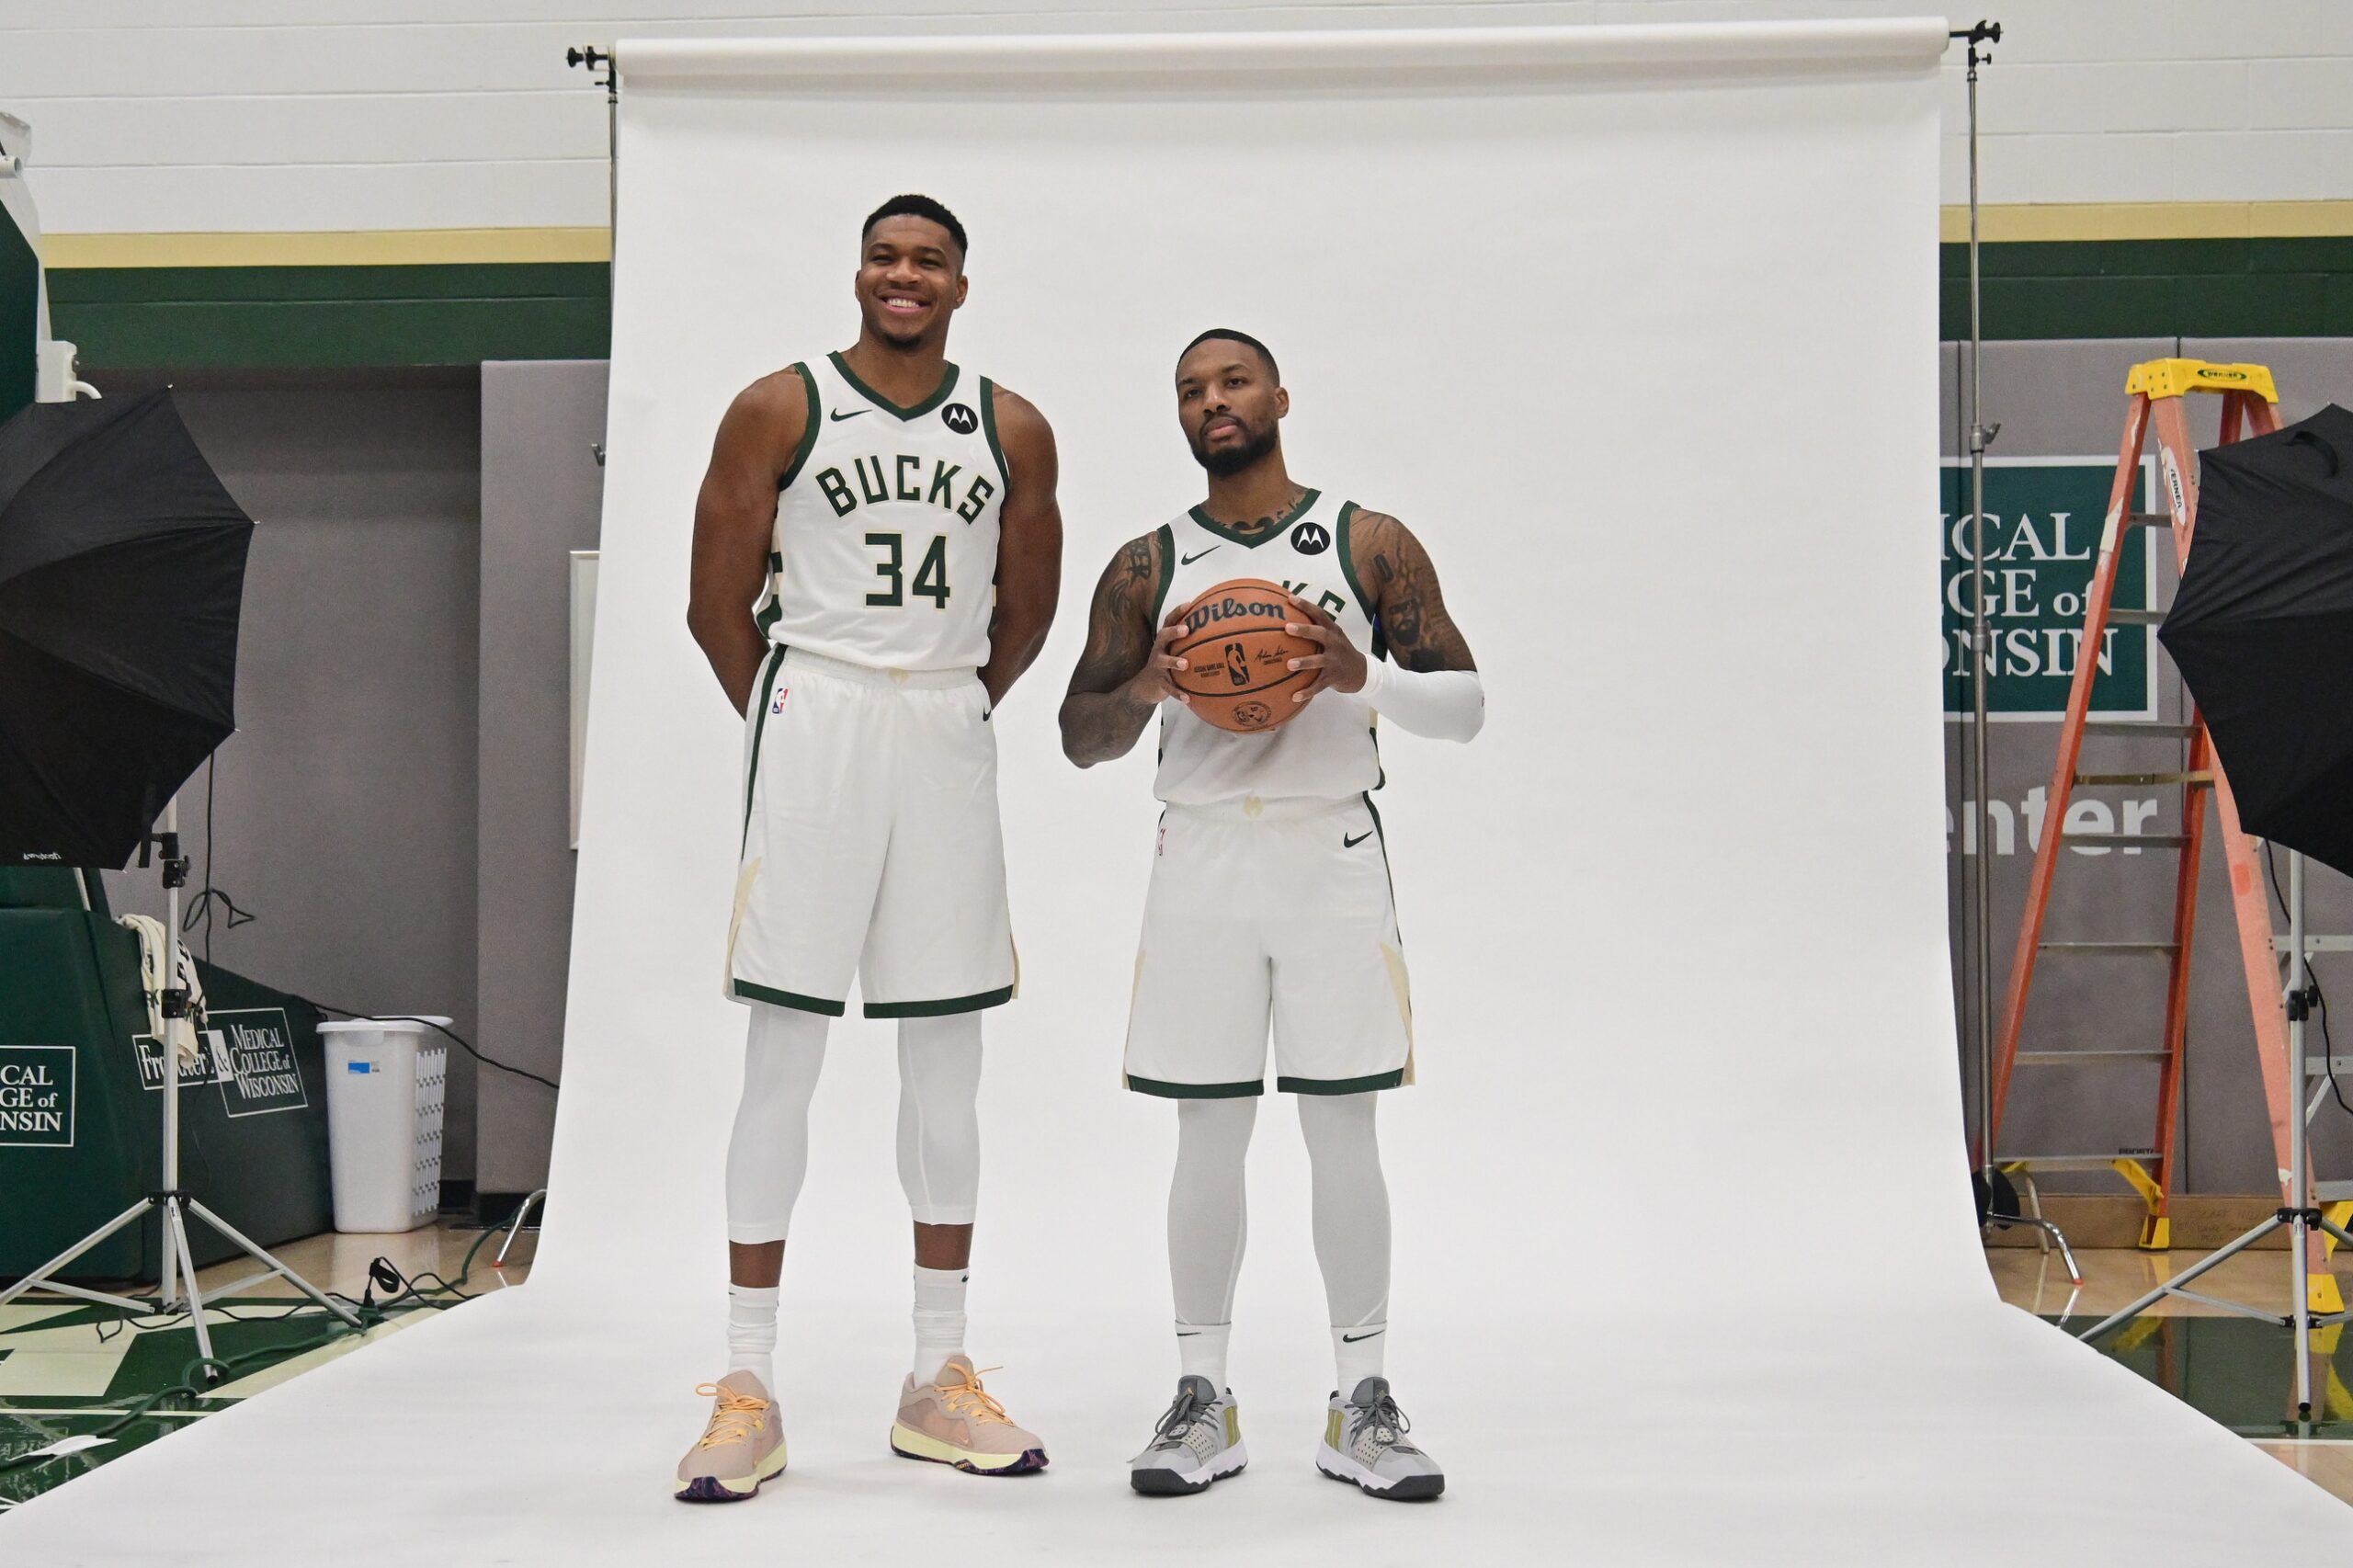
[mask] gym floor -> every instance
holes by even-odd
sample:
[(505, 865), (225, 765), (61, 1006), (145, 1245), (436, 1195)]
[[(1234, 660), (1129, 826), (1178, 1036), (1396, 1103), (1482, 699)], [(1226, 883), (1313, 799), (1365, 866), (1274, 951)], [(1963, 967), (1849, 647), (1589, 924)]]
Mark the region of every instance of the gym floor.
[[(2290, 1436), (2290, 1358), (2282, 1332), (2195, 1302), (2169, 1301), (2111, 1337), (2106, 1348), (2325, 1490), (2353, 1502), (2353, 1346), (2324, 1332), (2314, 1379), (2315, 1418), (2307, 1436)], [(196, 1350), (187, 1328), (122, 1333), (105, 1324), (106, 1312), (53, 1302), (0, 1308), (0, 1466), (28, 1449), (101, 1428), (123, 1404), (173, 1382)], [(108, 1445), (39, 1465), (0, 1468), (0, 1508), (358, 1346), (358, 1336), (271, 1360), (267, 1355), (274, 1333), (266, 1315), (297, 1293), (275, 1279), (240, 1291), (229, 1312), (212, 1324), (220, 1355), (253, 1354), (266, 1364), (223, 1384), (208, 1397), (122, 1429)], [(2129, 1249), (2078, 1251), (2086, 1284), (2074, 1292), (2056, 1256), (2029, 1248), (2001, 1247), (1988, 1250), (1988, 1266), (2003, 1300), (2079, 1332), (2195, 1260), (2196, 1253), (2146, 1254)], [(446, 1223), (402, 1235), (320, 1235), (276, 1249), (283, 1261), (325, 1290), (357, 1298), (368, 1288), (370, 1261), (384, 1256), (406, 1277), (432, 1271), (452, 1281), (483, 1232)], [(2243, 1255), (2208, 1275), (2200, 1289), (2260, 1308), (2284, 1310), (2288, 1296), (2286, 1259), (2268, 1251)], [(537, 1237), (526, 1232), (504, 1269), (492, 1265), (500, 1237), (484, 1244), (465, 1283), (470, 1294), (510, 1288), (527, 1280)], [(235, 1261), (199, 1272), (208, 1290), (230, 1283), (250, 1269)], [(412, 1312), (371, 1329), (369, 1339), (397, 1332), (418, 1316)], [(2353, 1296), (2353, 1262), (2337, 1276)]]
[[(207, 1322), (216, 1357), (237, 1364), (230, 1376), (200, 1398), (174, 1398), (126, 1424), (121, 1413), (140, 1401), (178, 1383), (199, 1351), (188, 1326), (123, 1329), (115, 1310), (51, 1297), (0, 1307), (0, 1512), (97, 1465), (357, 1348), (363, 1341), (399, 1332), (434, 1309), (402, 1312), (361, 1334), (312, 1346), (322, 1335), (317, 1315), (284, 1322), (285, 1302), (303, 1300), (293, 1288), (274, 1278), (241, 1288), (233, 1298), (208, 1298)], [(382, 1256), (406, 1278), (430, 1273), (457, 1284), (469, 1251), (483, 1244), (461, 1287), (469, 1296), (508, 1288), (527, 1279), (537, 1236), (528, 1231), (517, 1241), (505, 1269), (492, 1264), (504, 1236), (445, 1222), (404, 1234), (320, 1234), (271, 1249), (286, 1265), (327, 1292), (359, 1300), (369, 1291), (370, 1263)], [(199, 1272), (199, 1285), (209, 1292), (234, 1283), (255, 1270), (249, 1260), (234, 1258)], [(59, 1458), (33, 1458), (34, 1449), (102, 1439)]]

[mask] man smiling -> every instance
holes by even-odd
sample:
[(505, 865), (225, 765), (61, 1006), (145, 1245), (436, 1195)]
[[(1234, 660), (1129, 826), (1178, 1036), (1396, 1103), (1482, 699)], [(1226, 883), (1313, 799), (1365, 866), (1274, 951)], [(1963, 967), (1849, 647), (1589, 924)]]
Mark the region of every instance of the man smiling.
[(726, 1373), (699, 1391), (715, 1401), (705, 1432), (677, 1466), (676, 1495), (701, 1502), (746, 1498), (786, 1463), (775, 1404), (779, 1288), (789, 1220), (806, 1169), (808, 1117), (828, 1030), (857, 976), (868, 1017), (897, 1019), (901, 1097), (896, 1156), (914, 1221), (915, 1351), (889, 1439), (895, 1452), (987, 1475), (1036, 1470), (1047, 1461), (1041, 1440), (1011, 1422), (964, 1355), (965, 1295), (977, 1190), (981, 1011), (1011, 999), (1016, 981), (989, 714), (1043, 645), (1058, 593), (1061, 535), (1055, 446), (1048, 424), (1029, 403), (944, 358), (950, 319), (968, 296), (966, 230), (938, 200), (903, 194), (867, 219), (854, 288), (862, 324), (855, 346), (765, 377), (738, 395), (722, 421), (695, 517), (689, 626), (746, 729), (739, 866), (727, 950), (727, 994), (751, 1007), (744, 1089), (726, 1154), (730, 1276)]

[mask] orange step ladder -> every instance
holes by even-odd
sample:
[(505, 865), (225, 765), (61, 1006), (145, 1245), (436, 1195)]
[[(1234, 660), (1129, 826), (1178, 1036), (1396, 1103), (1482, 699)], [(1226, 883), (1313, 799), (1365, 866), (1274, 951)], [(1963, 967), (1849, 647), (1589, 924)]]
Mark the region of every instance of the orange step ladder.
[[(2258, 843), (2245, 833), (2203, 719), (2193, 710), (2188, 724), (2091, 719), (2090, 707), (2099, 649), (2109, 627), (2157, 625), (2163, 611), (2112, 608), (2121, 544), (2136, 526), (2168, 526), (2178, 564), (2187, 561), (2196, 524), (2197, 468), (2184, 399), (2194, 392), (2222, 396), (2221, 443), (2278, 429), (2276, 389), (2266, 367), (2171, 358), (2136, 364), (2129, 374), (2122, 440), (2086, 608), (2081, 654), (2074, 673), (2024, 912), (2006, 986), (1977, 1163), (2011, 1172), (2112, 1169), (2128, 1180), (2147, 1207), (2137, 1244), (2154, 1252), (2168, 1248), (2200, 860), (2210, 796), (2229, 874), (2241, 957), (2283, 1198), (2290, 1203), (2290, 1118), (2302, 1110), (2290, 1061), (2287, 1022)], [(1995, 1153), (2015, 1069), (2056, 1066), (2120, 1066), (2137, 1063), (2158, 1066), (2154, 1136), (2147, 1149), (2088, 1154), (2006, 1155)], [(2027, 1004), (2040, 960), (2155, 955), (2168, 959), (2163, 1035), (2154, 1048), (2020, 1050)], [(2043, 931), (2062, 849), (2081, 843), (2178, 851), (2172, 931), (2167, 942), (2047, 940)], [(2070, 835), (2064, 829), (2072, 792), (2084, 786), (2176, 787), (2183, 795), (2179, 832)], [(2179, 768), (2122, 771), (2084, 770), (2082, 746), (2089, 739), (2187, 741), (2187, 759)], [(2152, 426), (2157, 445), (2163, 512), (2135, 513), (2131, 508)], [(2312, 1276), (2315, 1310), (2338, 1311), (2333, 1278), (2319, 1268)]]

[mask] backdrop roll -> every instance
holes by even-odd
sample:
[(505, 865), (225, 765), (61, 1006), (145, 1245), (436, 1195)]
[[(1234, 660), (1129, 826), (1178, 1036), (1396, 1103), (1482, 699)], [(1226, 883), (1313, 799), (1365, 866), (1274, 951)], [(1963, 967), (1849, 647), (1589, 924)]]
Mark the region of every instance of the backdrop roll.
[[(998, 717), (1022, 998), (990, 1019), (983, 1264), (1029, 1311), (1098, 1295), (1103, 1274), (1154, 1286), (1168, 1109), (1120, 1093), (1118, 1059), (1150, 846), (1149, 750), (1082, 775), (1061, 757), (1052, 721), (1095, 576), (1117, 545), (1199, 498), (1169, 390), (1176, 352), (1204, 325), (1239, 325), (1276, 349), (1294, 400), (1285, 441), (1297, 477), (1404, 518), (1427, 542), (1487, 677), (1490, 723), (1468, 749), (1391, 737), (1385, 808), (1415, 992), (1420, 1085), (1388, 1102), (1402, 1267), (1401, 1345), (1418, 1316), (1465, 1328), (1569, 1289), (1593, 1310), (1665, 1304), (1686, 1290), (1700, 1216), (1802, 1157), (1899, 1256), (1864, 1280), (1827, 1276), (1770, 1224), (1712, 1232), (1709, 1246), (1761, 1301), (1988, 1291), (1955, 1165), (1960, 1141), (1946, 952), (1934, 534), (1902, 527), (1935, 480), (1935, 27), (1826, 28), (1114, 40), (624, 46), (614, 393), (565, 1096), (552, 1179), (581, 1224), (551, 1223), (542, 1277), (576, 1279), (631, 1262), (695, 1289), (718, 1233), (719, 1142), (701, 1133), (728, 1106), (743, 1021), (714, 984), (732, 889), (738, 727), (681, 625), (692, 501), (719, 413), (756, 375), (851, 340), (858, 223), (892, 191), (924, 189), (959, 211), (973, 240), (949, 357), (1022, 392), (1057, 426), (1069, 541), (1063, 613), (1046, 653)], [(797, 1234), (795, 1290), (827, 1290), (904, 1260), (883, 1127), (884, 1028), (838, 1025), (828, 1131)], [(1302, 1209), (1276, 1166), (1259, 1205), (1274, 1226)], [(1313, 1330), (1311, 1270), (1284, 1274)], [(613, 1148), (663, 1148), (659, 1179)]]

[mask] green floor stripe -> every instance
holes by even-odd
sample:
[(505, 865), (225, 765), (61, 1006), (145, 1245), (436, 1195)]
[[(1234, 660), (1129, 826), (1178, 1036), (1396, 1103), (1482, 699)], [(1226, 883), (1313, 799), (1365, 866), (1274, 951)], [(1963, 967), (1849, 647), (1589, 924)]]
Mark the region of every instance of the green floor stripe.
[[(2292, 1338), (2287, 1328), (2239, 1317), (2172, 1314), (2142, 1318), (2105, 1335), (2098, 1349), (2230, 1430), (2246, 1437), (2353, 1438), (2353, 1336), (2316, 1330), (2313, 1379), (2313, 1419), (2300, 1424), (2294, 1418)], [(2079, 1333), (2098, 1319), (2081, 1313), (2063, 1326), (2067, 1333)]]

